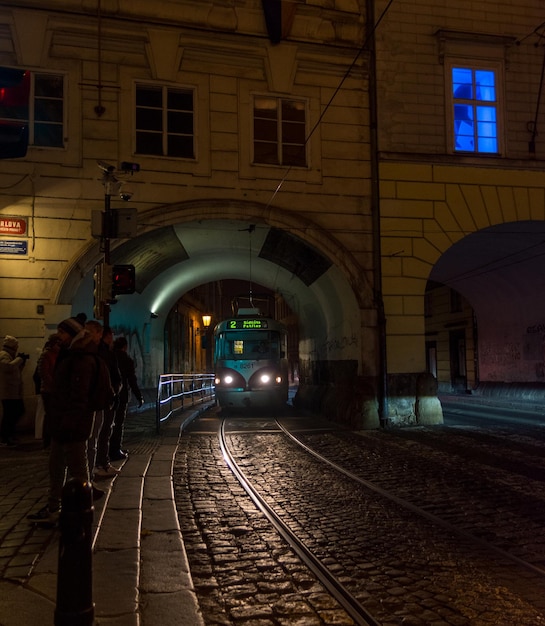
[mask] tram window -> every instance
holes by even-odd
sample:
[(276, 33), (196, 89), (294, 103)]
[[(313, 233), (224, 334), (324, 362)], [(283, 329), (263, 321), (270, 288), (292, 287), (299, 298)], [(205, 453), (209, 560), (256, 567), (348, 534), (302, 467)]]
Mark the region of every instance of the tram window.
[(251, 332), (221, 333), (218, 337), (216, 343), (216, 358), (274, 359), (277, 359), (281, 353), (285, 355), (285, 348), (282, 344), (282, 337), (277, 332), (261, 331), (249, 331)]

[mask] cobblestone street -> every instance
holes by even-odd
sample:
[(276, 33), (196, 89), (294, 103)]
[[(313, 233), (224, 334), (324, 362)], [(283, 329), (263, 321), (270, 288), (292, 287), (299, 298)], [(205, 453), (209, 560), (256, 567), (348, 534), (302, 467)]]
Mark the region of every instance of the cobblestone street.
[[(354, 586), (358, 597), (383, 624), (511, 626), (545, 625), (545, 576), (528, 571), (463, 538), (453, 536), (433, 523), (383, 505), (380, 496), (356, 497), (347, 481), (332, 493), (327, 472), (311, 459), (303, 460), (273, 433), (237, 432), (230, 435), (247, 471), (311, 546), (346, 584)], [(523, 436), (503, 433), (501, 439), (485, 429), (460, 431), (437, 427), (401, 430), (362, 432), (305, 433), (305, 441), (399, 497), (453, 523), (479, 539), (495, 542), (499, 549), (514, 549), (518, 557), (533, 559), (539, 565), (545, 562), (544, 544), (545, 487), (540, 473), (544, 442), (542, 428), (529, 429)], [(215, 438), (196, 426), (197, 434), (183, 435), (176, 462), (174, 480), (179, 518), (199, 600), (207, 624), (341, 624), (353, 622), (273, 529), (242, 489), (223, 460)], [(524, 452), (525, 463), (513, 463)], [(533, 466), (536, 475), (529, 478)]]

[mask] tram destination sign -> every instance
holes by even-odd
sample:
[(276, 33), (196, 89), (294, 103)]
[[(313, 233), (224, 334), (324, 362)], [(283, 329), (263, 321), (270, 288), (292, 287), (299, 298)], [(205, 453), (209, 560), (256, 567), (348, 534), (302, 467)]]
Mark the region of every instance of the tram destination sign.
[(268, 324), (267, 320), (252, 318), (248, 318), (246, 319), (231, 319), (228, 324), (228, 328), (233, 330), (246, 329), (268, 329)]

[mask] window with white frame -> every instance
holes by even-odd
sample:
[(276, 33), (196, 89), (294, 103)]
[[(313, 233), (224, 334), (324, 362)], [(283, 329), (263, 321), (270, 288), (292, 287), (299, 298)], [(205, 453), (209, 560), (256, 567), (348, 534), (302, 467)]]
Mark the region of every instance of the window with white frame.
[(195, 159), (194, 139), (194, 94), (192, 89), (183, 89), (170, 87), (138, 84), (136, 88), (136, 105), (135, 152), (142, 155), (163, 156)]
[(481, 67), (462, 64), (453, 64), (449, 66), (450, 76), (450, 86), (453, 151), (462, 153), (485, 154), (498, 154), (500, 150), (499, 106), (498, 71), (493, 67)]
[(28, 124), (29, 138), (28, 144), (43, 147), (64, 148), (64, 137), (65, 83), (63, 75), (43, 73), (28, 72), (20, 86), (10, 90), (10, 94), (4, 98), (0, 98), (0, 121), (11, 123), (16, 122), (22, 122)]
[(305, 167), (307, 163), (306, 152), (306, 103), (301, 100), (289, 99), (270, 96), (255, 96), (253, 103), (253, 163), (262, 164)]

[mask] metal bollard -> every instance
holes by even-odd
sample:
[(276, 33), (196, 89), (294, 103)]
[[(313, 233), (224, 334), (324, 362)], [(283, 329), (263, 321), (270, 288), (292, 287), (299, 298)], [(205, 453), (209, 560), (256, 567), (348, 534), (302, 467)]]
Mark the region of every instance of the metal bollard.
[(92, 524), (94, 511), (91, 484), (72, 479), (64, 485), (62, 496), (62, 504), (59, 521), (60, 532), (57, 587), (57, 602), (55, 612), (55, 626), (92, 626), (94, 622), (94, 604), (92, 598)]

